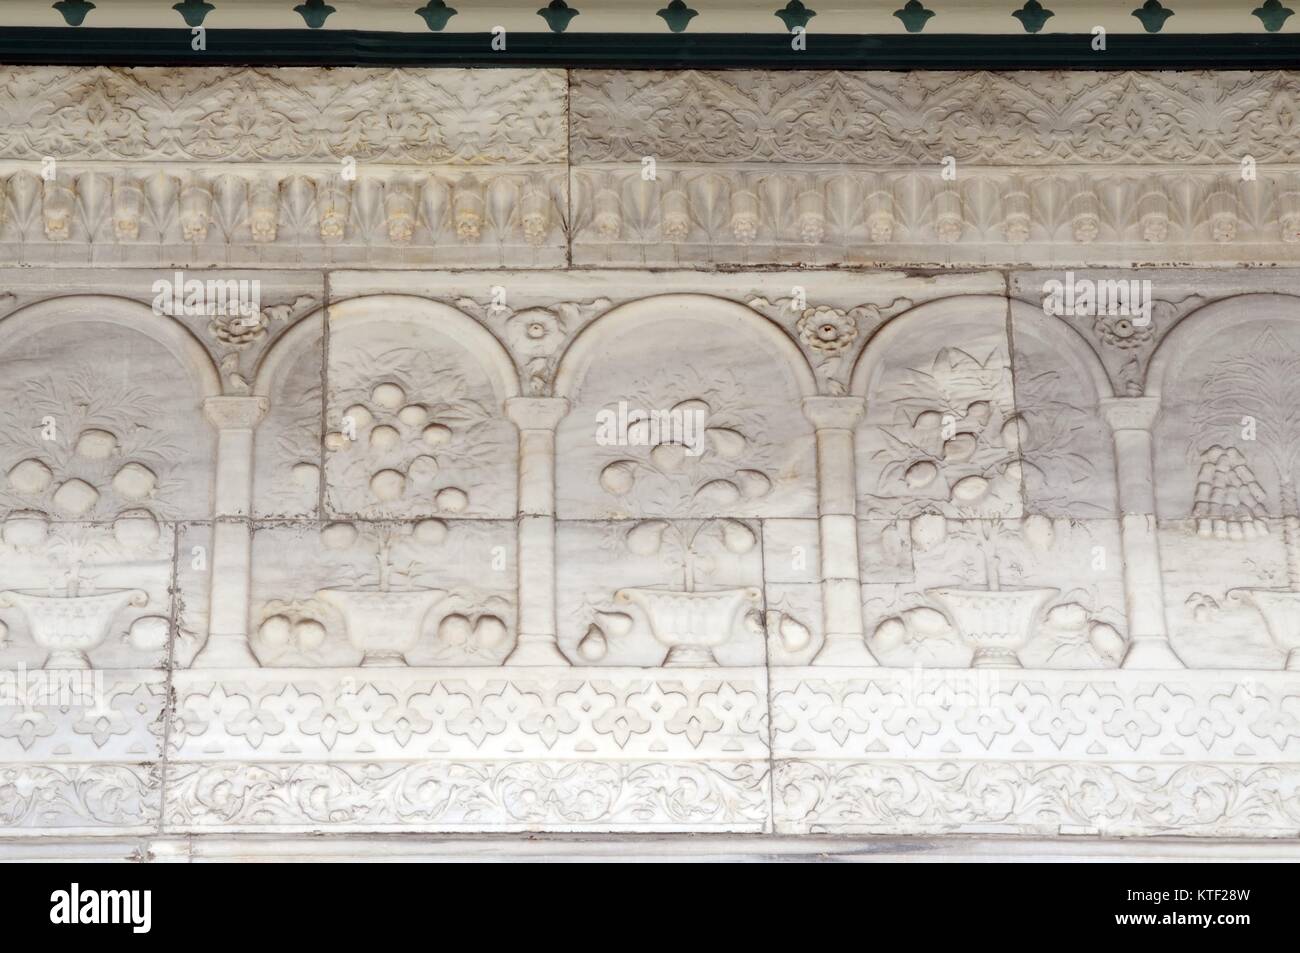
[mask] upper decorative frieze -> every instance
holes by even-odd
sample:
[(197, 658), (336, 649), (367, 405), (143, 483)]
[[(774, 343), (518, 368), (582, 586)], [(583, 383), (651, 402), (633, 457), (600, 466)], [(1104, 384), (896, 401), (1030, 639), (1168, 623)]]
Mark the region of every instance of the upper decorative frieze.
[(106, 68), (14, 67), (0, 70), (0, 159), (226, 162), (371, 163), (398, 164), (542, 164), (566, 161), (565, 73), (553, 70), (379, 69)]
[(1258, 162), (1295, 162), (1296, 102), (1300, 79), (1294, 72), (1045, 72), (641, 71), (574, 71), (572, 87), (572, 149), (574, 162), (639, 161), (648, 155), (660, 162), (941, 163), (945, 157), (984, 164), (1049, 166), (1064, 163), (1239, 163), (1248, 155)]

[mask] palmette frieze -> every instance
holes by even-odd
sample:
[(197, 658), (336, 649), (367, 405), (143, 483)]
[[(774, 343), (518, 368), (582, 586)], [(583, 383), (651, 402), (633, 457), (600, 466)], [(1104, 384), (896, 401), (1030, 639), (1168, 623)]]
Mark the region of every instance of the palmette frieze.
[(1237, 169), (1077, 166), (1017, 167), (964, 164), (872, 169), (849, 165), (710, 164), (657, 161), (653, 180), (634, 162), (581, 165), (574, 173), (572, 241), (575, 262), (585, 265), (626, 266), (748, 265), (755, 264), (986, 266), (1028, 263), (1048, 266), (1063, 256), (1094, 265), (1128, 266), (1143, 263), (1227, 264), (1294, 260), (1300, 231), (1300, 179), (1293, 164), (1251, 166), (1248, 179)]

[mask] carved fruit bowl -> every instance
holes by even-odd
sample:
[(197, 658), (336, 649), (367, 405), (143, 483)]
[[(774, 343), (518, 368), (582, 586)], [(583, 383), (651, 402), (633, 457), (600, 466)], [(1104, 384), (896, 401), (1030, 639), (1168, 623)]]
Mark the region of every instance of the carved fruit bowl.
[(615, 601), (636, 605), (646, 613), (654, 637), (669, 648), (663, 666), (717, 666), (713, 650), (730, 639), (742, 613), (762, 599), (758, 588), (747, 587), (708, 591), (682, 591), (648, 588), (630, 588), (615, 592)]
[(445, 590), (426, 588), (399, 590), (373, 590), (321, 589), (316, 594), (317, 598), (339, 611), (343, 616), (349, 642), (363, 654), (362, 666), (391, 667), (406, 665), (405, 653), (413, 649), (418, 642), (426, 615), (446, 594)]
[(1237, 598), (1255, 607), (1263, 616), (1266, 629), (1278, 648), (1287, 653), (1285, 669), (1289, 671), (1300, 671), (1300, 592), (1288, 590), (1247, 588), (1230, 590), (1227, 596)]
[(1017, 653), (1028, 641), (1033, 632), (1033, 624), (1044, 603), (1059, 592), (1054, 588), (1033, 589), (973, 590), (954, 588), (927, 589), (927, 594), (944, 608), (964, 641), (973, 648), (972, 668), (1021, 668)]
[(15, 607), (23, 611), (34, 642), (50, 652), (43, 665), (47, 669), (87, 669), (91, 667), (86, 653), (102, 644), (107, 637), (114, 617), (129, 605), (139, 608), (148, 605), (149, 595), (138, 588), (104, 591), (89, 595), (57, 596), (41, 593), (13, 590), (0, 592), (0, 608)]

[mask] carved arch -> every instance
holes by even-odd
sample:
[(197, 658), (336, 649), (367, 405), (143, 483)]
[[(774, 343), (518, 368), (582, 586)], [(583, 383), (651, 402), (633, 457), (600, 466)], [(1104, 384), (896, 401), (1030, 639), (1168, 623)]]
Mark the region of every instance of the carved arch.
[(310, 312), (298, 320), (274, 341), (259, 360), (254, 377), (252, 391), (256, 396), (270, 397), (274, 386), (294, 360), (318, 337), (323, 335), (327, 307), (323, 306)]
[[(433, 331), (451, 339), (477, 358), (481, 366), (488, 374), (501, 401), (520, 394), (518, 371), (505, 346), (487, 329), (464, 312), (440, 302), (414, 295), (392, 294), (377, 294), (357, 297), (333, 303), (301, 320), (298, 325), (315, 320), (318, 314), (327, 314), (330, 323), (360, 326), (373, 323), (389, 325), (404, 324)], [(294, 327), (277, 343), (283, 343), (298, 327)], [(258, 387), (262, 386), (262, 368), (258, 368)], [(268, 352), (264, 366), (273, 359)]]
[(1234, 296), (1207, 304), (1186, 315), (1161, 341), (1149, 362), (1144, 391), (1147, 396), (1160, 398), (1168, 382), (1177, 381), (1177, 372), (1182, 362), (1193, 355), (1212, 338), (1221, 337), (1240, 325), (1273, 319), (1300, 321), (1300, 296), (1272, 293), (1254, 293)]
[(1113, 385), (1099, 357), (1086, 338), (1067, 322), (1059, 318), (1045, 314), (1041, 307), (1017, 300), (1011, 300), (1010, 307), (1012, 322), (1012, 346), (1015, 351), (1015, 337), (1027, 328), (1040, 333), (1041, 339), (1058, 345), (1063, 360), (1093, 384), (1098, 400), (1115, 396)]
[(692, 320), (748, 334), (766, 351), (790, 367), (801, 396), (816, 396), (817, 386), (813, 371), (795, 343), (778, 324), (743, 304), (718, 296), (690, 293), (672, 293), (641, 299), (612, 308), (581, 331), (560, 358), (553, 391), (562, 397), (571, 395), (598, 352), (599, 345), (608, 335), (632, 331), (646, 323), (668, 317), (688, 317)]
[(164, 347), (184, 367), (188, 369), (203, 398), (222, 394), (220, 375), (208, 352), (183, 324), (154, 312), (150, 307), (138, 301), (115, 296), (83, 294), (58, 297), (24, 306), (0, 320), (0, 354), (19, 342), (35, 334), (75, 325), (108, 323), (142, 334)]
[(1016, 319), (1028, 322), (1044, 332), (1044, 337), (1060, 343), (1074, 365), (1085, 372), (1095, 387), (1099, 398), (1114, 396), (1114, 391), (1100, 359), (1082, 336), (1065, 322), (1050, 318), (1032, 305), (997, 295), (958, 295), (927, 302), (894, 316), (872, 334), (858, 358), (851, 377), (850, 393), (866, 396), (870, 382), (882, 366), (883, 359), (893, 343), (910, 333), (923, 322), (941, 320), (944, 314), (956, 308), (988, 307), (991, 313), (997, 310)]

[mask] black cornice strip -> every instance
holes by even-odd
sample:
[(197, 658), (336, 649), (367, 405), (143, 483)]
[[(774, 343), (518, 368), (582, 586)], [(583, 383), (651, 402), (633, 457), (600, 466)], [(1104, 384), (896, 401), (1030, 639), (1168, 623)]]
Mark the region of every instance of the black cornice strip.
[(1093, 52), (1089, 34), (985, 35), (957, 34), (888, 35), (807, 35), (807, 51), (793, 52), (789, 35), (697, 34), (509, 33), (505, 52), (492, 52), (490, 34), (303, 30), (207, 30), (207, 51), (193, 52), (188, 29), (0, 27), (0, 63), (66, 65), (186, 65), (461, 66), (484, 67), (529, 66), (610, 68), (926, 69), (1255, 69), (1300, 67), (1300, 34), (1108, 35), (1106, 52)]

